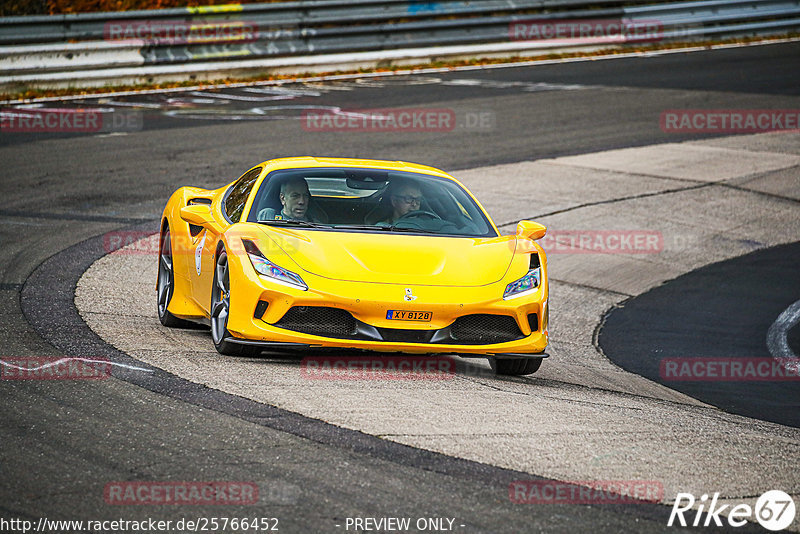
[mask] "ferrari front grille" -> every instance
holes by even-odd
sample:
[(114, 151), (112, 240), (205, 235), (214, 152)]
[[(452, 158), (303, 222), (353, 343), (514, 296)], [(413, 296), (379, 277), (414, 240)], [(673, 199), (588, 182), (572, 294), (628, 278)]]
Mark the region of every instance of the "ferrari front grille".
[(515, 319), (511, 316), (486, 314), (473, 314), (460, 317), (450, 326), (450, 336), (459, 343), (470, 344), (486, 344), (506, 342), (521, 339), (523, 335)]
[(297, 306), (291, 308), (275, 325), (277, 327), (309, 334), (330, 337), (350, 337), (356, 334), (356, 322), (352, 315), (345, 310), (329, 307), (303, 306)]
[(391, 342), (426, 343), (429, 343), (435, 331), (431, 330), (394, 329), (392, 328), (380, 328), (378, 329), (384, 341)]
[(476, 314), (459, 317), (452, 325), (441, 330), (401, 329), (380, 327), (376, 329), (361, 322), (362, 328), (358, 327), (358, 321), (347, 311), (331, 307), (297, 306), (292, 308), (273, 326), (307, 334), (335, 338), (359, 339), (386, 342), (403, 343), (445, 343), (474, 345), (500, 343), (516, 340), (524, 337), (514, 318), (510, 316), (486, 314)]

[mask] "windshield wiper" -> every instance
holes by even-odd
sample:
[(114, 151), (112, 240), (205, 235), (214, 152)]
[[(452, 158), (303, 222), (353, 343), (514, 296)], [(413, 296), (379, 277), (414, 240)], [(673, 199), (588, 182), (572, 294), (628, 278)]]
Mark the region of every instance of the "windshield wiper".
[(277, 219), (273, 220), (260, 220), (256, 223), (263, 224), (271, 225), (292, 226), (297, 226), (315, 228), (331, 228), (331, 226), (324, 224), (301, 220), (289, 219)]
[(398, 232), (410, 232), (425, 233), (430, 234), (441, 235), (441, 232), (433, 230), (409, 227), (405, 227), (401, 226), (392, 225), (385, 228), (391, 231)]
[(400, 227), (392, 225), (382, 226), (384, 225), (337, 225), (332, 227), (336, 229), (355, 230), (371, 230), (387, 232), (412, 232), (436, 234), (440, 234), (441, 233), (433, 230), (412, 228), (408, 227)]
[(369, 230), (388, 231), (392, 231), (388, 226), (368, 225), (337, 225), (332, 227), (336, 229), (357, 230)]
[(388, 226), (370, 225), (330, 225), (301, 220), (285, 219), (278, 219), (274, 220), (262, 220), (256, 221), (260, 224), (314, 228), (322, 228), (338, 230), (338, 229), (349, 230), (368, 230), (386, 232), (413, 233), (420, 233), (438, 235), (443, 235), (442, 232), (426, 229), (398, 226), (392, 225)]

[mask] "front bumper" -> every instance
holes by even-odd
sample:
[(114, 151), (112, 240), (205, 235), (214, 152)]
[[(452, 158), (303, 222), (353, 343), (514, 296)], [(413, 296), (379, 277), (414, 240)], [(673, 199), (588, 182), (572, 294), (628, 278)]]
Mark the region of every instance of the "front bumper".
[[(233, 271), (242, 276), (231, 277), (231, 304), (227, 327), (233, 338), (229, 341), (266, 347), (317, 347), (362, 349), (376, 351), (414, 353), (458, 354), (502, 357), (547, 356), (542, 354), (548, 344), (547, 305), (548, 288), (545, 275), (537, 291), (505, 302), (501, 297), (506, 281), (478, 287), (423, 286), (337, 281), (305, 273), (301, 274), (310, 288), (306, 291), (274, 282), (257, 274), (249, 264), (241, 264)], [(433, 313), (429, 322), (410, 322), (387, 319), (387, 310), (423, 311)], [(307, 323), (297, 318), (310, 311), (311, 315)], [(414, 300), (406, 300), (406, 289), (411, 289)], [(237, 256), (233, 261), (247, 261), (246, 257)], [(493, 334), (492, 328), (503, 332)]]

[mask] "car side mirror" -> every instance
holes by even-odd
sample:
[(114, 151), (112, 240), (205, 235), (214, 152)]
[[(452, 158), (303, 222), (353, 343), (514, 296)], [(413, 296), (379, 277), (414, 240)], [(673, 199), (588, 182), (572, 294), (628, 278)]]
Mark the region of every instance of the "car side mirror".
[(196, 225), (202, 226), (214, 218), (213, 217), (210, 206), (205, 204), (195, 204), (187, 206), (181, 208), (180, 212), (180, 216), (185, 222)]
[(545, 226), (535, 222), (527, 220), (523, 220), (518, 223), (516, 233), (517, 236), (531, 240), (535, 240), (540, 239), (546, 235), (546, 228)]
[(204, 204), (195, 204), (187, 206), (181, 208), (180, 213), (181, 219), (190, 224), (203, 227), (211, 230), (216, 233), (220, 233), (221, 229), (213, 216), (210, 205)]

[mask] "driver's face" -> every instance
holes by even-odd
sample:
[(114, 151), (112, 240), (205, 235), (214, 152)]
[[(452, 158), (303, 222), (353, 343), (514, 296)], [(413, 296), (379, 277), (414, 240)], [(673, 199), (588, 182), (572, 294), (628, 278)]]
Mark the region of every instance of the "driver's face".
[(283, 211), (288, 215), (296, 219), (304, 219), (308, 208), (308, 204), (310, 196), (307, 188), (298, 183), (289, 183), (285, 192), (280, 194), (280, 199), (283, 206)]
[(419, 210), (421, 205), (422, 195), (419, 188), (412, 186), (403, 186), (392, 197), (392, 204), (394, 208), (395, 215), (395, 219), (401, 217), (409, 212)]

